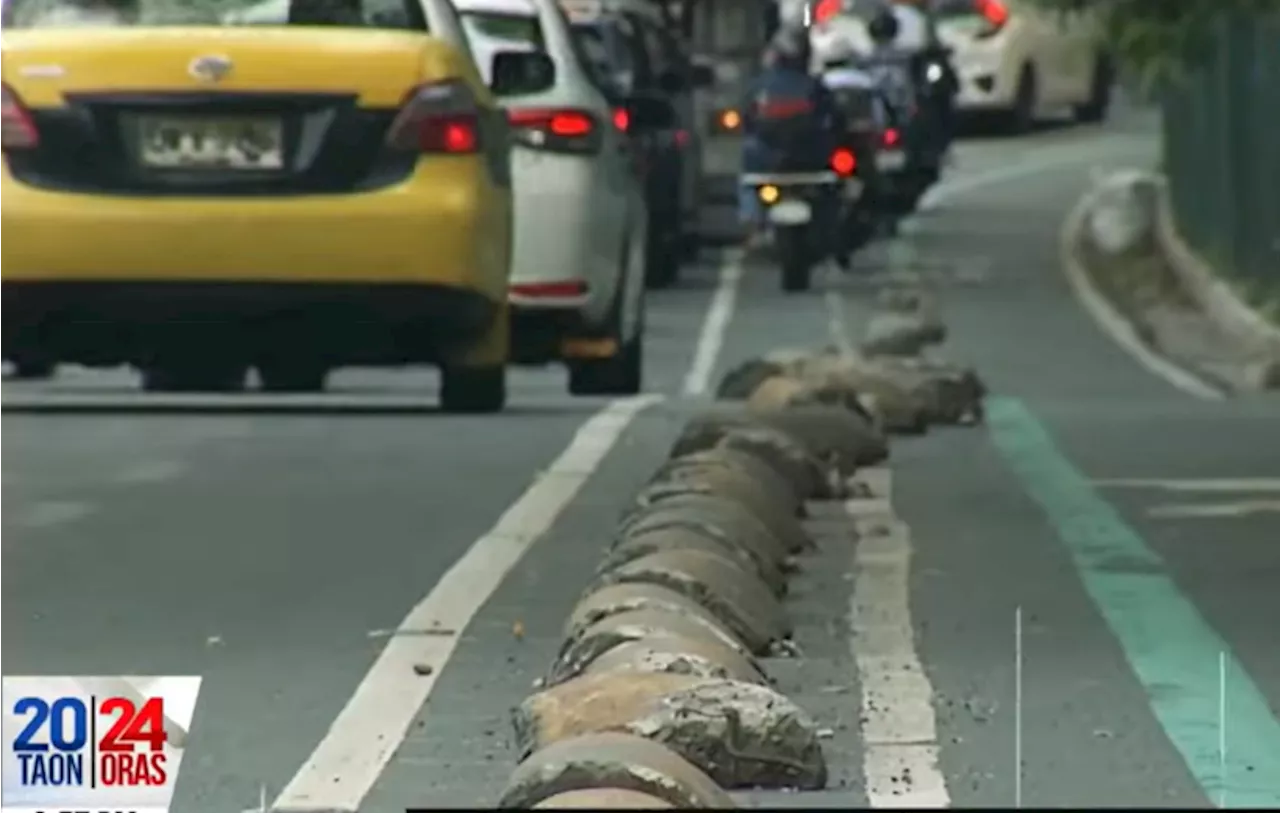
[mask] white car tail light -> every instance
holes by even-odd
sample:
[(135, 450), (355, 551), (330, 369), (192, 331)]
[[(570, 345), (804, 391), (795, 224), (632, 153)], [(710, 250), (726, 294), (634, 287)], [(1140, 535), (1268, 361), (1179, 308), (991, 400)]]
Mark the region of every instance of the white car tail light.
[(567, 108), (543, 109), (516, 109), (508, 112), (508, 119), (516, 143), (528, 148), (552, 152), (575, 154), (593, 154), (598, 152), (601, 146), (602, 136), (600, 124), (592, 113), (583, 110)]

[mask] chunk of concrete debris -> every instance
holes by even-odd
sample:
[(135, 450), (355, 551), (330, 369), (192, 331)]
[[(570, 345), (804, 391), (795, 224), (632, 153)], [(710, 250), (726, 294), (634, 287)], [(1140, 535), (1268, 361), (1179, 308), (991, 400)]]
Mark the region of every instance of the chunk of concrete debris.
[(552, 797), (533, 806), (533, 809), (589, 809), (593, 810), (624, 809), (651, 810), (656, 809), (670, 809), (675, 807), (660, 797), (638, 791), (616, 788), (593, 788), (566, 792)]
[(890, 455), (888, 442), (884, 434), (865, 418), (844, 408), (818, 405), (814, 406), (799, 406), (762, 416), (769, 424), (800, 440), (811, 452), (830, 465), (846, 479), (860, 468), (884, 462)]
[(767, 379), (747, 401), (748, 409), (756, 413), (778, 411), (800, 406), (824, 406), (842, 407), (853, 412), (864, 412), (856, 393), (846, 387), (837, 385), (827, 381), (803, 378), (797, 371), (787, 375)]
[(584, 674), (598, 674), (606, 672), (633, 672), (677, 674), (705, 678), (730, 679), (767, 685), (768, 679), (758, 664), (749, 656), (721, 642), (707, 638), (691, 639), (672, 633), (662, 633), (618, 645), (595, 658), (584, 670)]
[(513, 714), (518, 750), (528, 754), (574, 737), (604, 731), (620, 731), (661, 742), (705, 772), (724, 788), (772, 788), (821, 789), (826, 785), (827, 768), (815, 722), (799, 707), (775, 690), (755, 683), (667, 674), (609, 673), (583, 676), (529, 697)]
[(606, 572), (648, 555), (667, 551), (696, 550), (729, 557), (743, 567), (758, 575), (776, 596), (784, 596), (787, 591), (787, 579), (773, 550), (752, 550), (749, 546), (751, 539), (727, 540), (718, 535), (705, 533), (696, 528), (685, 526), (671, 526), (630, 533), (623, 537), (611, 549), (601, 566), (599, 572)]
[(651, 482), (703, 480), (717, 484), (727, 496), (739, 497), (746, 500), (764, 500), (786, 513), (795, 514), (804, 499), (796, 497), (796, 490), (779, 472), (770, 467), (758, 457), (746, 452), (723, 447), (717, 447), (667, 460), (653, 476)]
[(749, 655), (744, 642), (718, 625), (705, 623), (696, 616), (659, 609), (641, 609), (610, 616), (580, 630), (571, 638), (566, 641), (548, 676), (548, 684), (556, 684), (573, 678), (583, 673), (595, 660), (616, 647), (629, 642), (670, 635), (676, 635), (684, 639), (706, 641), (710, 645), (719, 645)]
[[(619, 544), (629, 536), (667, 528), (690, 528), (700, 533), (715, 537), (723, 544), (746, 547), (755, 556), (780, 569), (784, 569), (791, 553), (793, 540), (779, 538), (756, 512), (737, 501), (716, 494), (680, 493), (630, 512), (620, 525), (615, 538), (615, 544)], [(803, 526), (796, 522), (800, 532), (804, 533)], [(793, 523), (787, 523), (790, 530)]]
[(927, 420), (937, 424), (979, 424), (984, 418), (984, 400), (988, 389), (973, 369), (934, 359), (916, 358), (887, 358), (875, 359), (875, 365), (909, 392), (924, 405)]
[(861, 348), (862, 352), (869, 356), (885, 355), (906, 356), (918, 355), (925, 347), (942, 343), (946, 339), (947, 331), (944, 325), (919, 313), (882, 312), (873, 315), (868, 322)]
[[(653, 611), (681, 617), (687, 622), (704, 628), (704, 633), (710, 635), (743, 653), (747, 652), (745, 645), (720, 621), (703, 606), (677, 591), (660, 585), (637, 582), (601, 586), (586, 593), (574, 608), (564, 628), (562, 652), (585, 636), (585, 632), (608, 619), (637, 611)], [(608, 646), (644, 637), (656, 630), (679, 630), (666, 621), (664, 615), (657, 619), (645, 618), (642, 625), (636, 617), (629, 618), (625, 624), (609, 626), (610, 634), (617, 636)], [(628, 627), (637, 625), (641, 628), (627, 634)]]
[(498, 803), (499, 809), (526, 809), (564, 793), (599, 788), (617, 788), (651, 795), (677, 808), (710, 809), (731, 809), (735, 807), (731, 797), (701, 770), (668, 747), (648, 739), (618, 732), (606, 732), (562, 740), (535, 753), (518, 765)]
[(780, 474), (792, 487), (798, 499), (835, 499), (841, 497), (830, 474), (828, 466), (811, 454), (796, 438), (770, 426), (744, 410), (719, 409), (698, 415), (688, 422), (672, 448), (669, 457), (676, 458), (722, 446), (756, 456)]
[(774, 645), (791, 636), (792, 626), (781, 604), (759, 577), (724, 556), (698, 551), (687, 550), (663, 552), (642, 557), (602, 575), (599, 581), (604, 584), (648, 583), (666, 586), (701, 604), (726, 626), (755, 654), (768, 654)]
[[(637, 495), (635, 508), (624, 517), (624, 523), (629, 521), (638, 513), (649, 511), (673, 501), (695, 496), (713, 497), (737, 503), (762, 522), (773, 536), (783, 543), (790, 554), (813, 549), (814, 543), (804, 530), (800, 517), (790, 510), (783, 510), (776, 503), (762, 499), (748, 500), (728, 492), (713, 478), (699, 478), (680, 481), (656, 482), (647, 486)], [(802, 504), (795, 509), (797, 513), (805, 509)]]

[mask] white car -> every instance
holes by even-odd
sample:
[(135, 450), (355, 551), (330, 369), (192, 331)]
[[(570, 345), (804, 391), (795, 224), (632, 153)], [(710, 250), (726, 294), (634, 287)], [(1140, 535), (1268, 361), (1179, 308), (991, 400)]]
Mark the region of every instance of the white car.
[(962, 112), (1001, 114), (1010, 129), (1018, 133), (1030, 129), (1042, 115), (1067, 108), (1082, 122), (1102, 122), (1109, 107), (1115, 71), (1088, 17), (1077, 15), (1065, 17), (1039, 9), (1029, 0), (939, 0), (935, 4), (939, 39), (953, 50), (952, 61), (962, 83), (956, 106)]
[[(556, 78), (552, 89), (536, 95), (499, 99), (506, 110), (514, 139), (512, 156), (515, 196), (515, 235), (510, 303), (512, 310), (512, 357), (517, 363), (542, 364), (563, 360), (569, 369), (569, 389), (574, 395), (633, 394), (641, 390), (644, 328), (644, 281), (647, 216), (642, 189), (634, 173), (626, 129), (628, 119), (612, 109), (598, 80), (575, 44), (564, 12), (551, 0), (454, 0), (464, 27), (477, 51), (531, 47), (545, 51), (555, 64)], [(656, 115), (650, 110), (635, 109), (631, 116)]]

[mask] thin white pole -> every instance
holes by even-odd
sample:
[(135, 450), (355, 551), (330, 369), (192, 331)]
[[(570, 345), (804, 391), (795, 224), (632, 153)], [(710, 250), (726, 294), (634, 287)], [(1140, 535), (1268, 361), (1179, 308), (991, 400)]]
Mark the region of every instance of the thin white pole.
[(1014, 774), (1015, 808), (1021, 808), (1023, 795), (1023, 631), (1022, 607), (1018, 606), (1015, 611), (1015, 695), (1014, 746)]

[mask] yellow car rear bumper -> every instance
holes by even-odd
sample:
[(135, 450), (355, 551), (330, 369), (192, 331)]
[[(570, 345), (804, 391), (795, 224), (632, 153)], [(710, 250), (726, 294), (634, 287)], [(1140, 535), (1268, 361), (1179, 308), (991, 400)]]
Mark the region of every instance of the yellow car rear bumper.
[(0, 214), (4, 238), (1, 250), (3, 282), (56, 283), (60, 282), (299, 283), (417, 284), (468, 289), (500, 302), (507, 293), (510, 208), (510, 192), (491, 185), (480, 157), (424, 158), (407, 181), (388, 188), (351, 194), (212, 198), (104, 196), (37, 189), (15, 181), (5, 169), (0, 183), (4, 204)]

